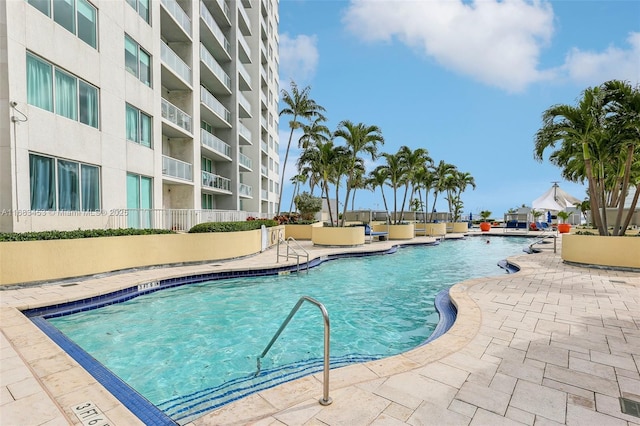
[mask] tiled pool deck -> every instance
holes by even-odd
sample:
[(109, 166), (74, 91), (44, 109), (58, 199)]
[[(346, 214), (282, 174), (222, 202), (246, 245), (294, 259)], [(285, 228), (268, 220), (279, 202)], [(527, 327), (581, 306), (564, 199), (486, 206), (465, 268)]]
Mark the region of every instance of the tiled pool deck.
[[(457, 321), (448, 333), (425, 346), (394, 357), (330, 371), (330, 406), (321, 406), (317, 401), (322, 395), (322, 373), (301, 379), (241, 399), (194, 421), (192, 425), (492, 425), (640, 425), (640, 418), (621, 413), (620, 396), (640, 403), (640, 273), (565, 265), (549, 244), (543, 244), (541, 253), (510, 258), (522, 271), (508, 275), (496, 271), (496, 276), (466, 281), (453, 287), (450, 295), (459, 308)], [(191, 266), (150, 269), (0, 291), (0, 425), (82, 425), (72, 408), (90, 400), (107, 418), (111, 426), (143, 424), (125, 407), (18, 310), (91, 297), (163, 278), (238, 269), (262, 269), (276, 266), (275, 248), (253, 257)], [(313, 258), (335, 253), (338, 249), (312, 247), (310, 243), (303, 243)], [(374, 242), (348, 251), (383, 250), (396, 242)], [(427, 242), (422, 236), (414, 242)]]

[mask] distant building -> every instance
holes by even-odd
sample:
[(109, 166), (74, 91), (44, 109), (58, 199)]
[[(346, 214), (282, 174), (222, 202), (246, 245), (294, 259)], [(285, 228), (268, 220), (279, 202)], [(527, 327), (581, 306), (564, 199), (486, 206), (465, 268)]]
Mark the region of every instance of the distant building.
[(188, 214), (189, 224), (214, 218), (217, 210), (269, 216), (276, 212), (279, 188), (278, 125), (278, 0), (125, 0), (16, 0), (0, 2), (0, 232), (14, 232), (61, 229), (120, 227), (185, 227), (171, 223)]

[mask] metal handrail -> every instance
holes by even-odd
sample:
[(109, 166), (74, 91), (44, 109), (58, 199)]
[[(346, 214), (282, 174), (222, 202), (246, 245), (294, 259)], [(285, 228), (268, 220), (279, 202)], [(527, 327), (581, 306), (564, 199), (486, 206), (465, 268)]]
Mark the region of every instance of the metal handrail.
[[(297, 261), (297, 271), (299, 274), (300, 268), (300, 257), (306, 257), (306, 270), (308, 274), (309, 268), (309, 253), (292, 237), (290, 237), (286, 240), (279, 238), (277, 246), (277, 263), (279, 263), (280, 257), (285, 257), (287, 261), (291, 257), (296, 257)], [(287, 247), (286, 254), (280, 254), (280, 243), (284, 243)], [(305, 254), (298, 253), (294, 247), (290, 247), (292, 242), (300, 250)]]
[(312, 298), (307, 296), (302, 296), (296, 304), (262, 353), (257, 359), (257, 369), (255, 376), (259, 375), (261, 368), (261, 360), (267, 353), (303, 303), (307, 301), (315, 305), (321, 310), (324, 321), (324, 364), (323, 397), (319, 401), (320, 404), (325, 406), (331, 404), (332, 400), (329, 396), (329, 373), (330, 365), (329, 361), (330, 347), (330, 323), (327, 311), (323, 304)]
[(558, 252), (557, 251), (557, 243), (556, 245), (557, 240), (557, 236), (555, 232), (556, 231), (550, 231), (553, 232), (545, 235), (544, 233), (540, 235), (538, 239), (529, 245), (529, 249), (532, 249), (534, 245), (538, 244), (545, 240), (549, 238), (553, 238), (554, 248), (554, 253)]

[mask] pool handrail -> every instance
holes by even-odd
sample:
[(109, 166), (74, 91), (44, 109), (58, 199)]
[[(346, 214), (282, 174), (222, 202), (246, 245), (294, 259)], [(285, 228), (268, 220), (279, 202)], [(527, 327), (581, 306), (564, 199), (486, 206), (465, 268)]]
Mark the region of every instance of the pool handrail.
[[(285, 240), (283, 238), (279, 238), (276, 250), (277, 250), (277, 258), (276, 263), (279, 263), (280, 257), (285, 257), (287, 261), (291, 257), (295, 257), (297, 260), (297, 272), (300, 273), (300, 257), (306, 257), (306, 270), (308, 274), (309, 268), (309, 253), (292, 237), (290, 237)], [(286, 254), (280, 254), (280, 243), (284, 243), (287, 247)], [(295, 249), (303, 251), (300, 253)], [(295, 244), (295, 247), (291, 246)]]
[(551, 231), (544, 230), (538, 237), (535, 241), (528, 246), (529, 250), (533, 250), (533, 246), (540, 243), (549, 238), (553, 238), (554, 247), (553, 248), (555, 254), (557, 251), (557, 245), (556, 243), (557, 239), (557, 235), (556, 231), (551, 230)]
[(317, 306), (321, 311), (324, 321), (324, 368), (323, 391), (323, 397), (319, 399), (319, 403), (324, 406), (330, 405), (333, 401), (329, 396), (330, 344), (330, 323), (328, 313), (323, 304), (316, 300), (308, 296), (302, 296), (298, 301), (271, 340), (265, 348), (261, 355), (257, 357), (257, 369), (255, 376), (259, 375), (261, 368), (261, 360), (267, 353), (303, 303), (307, 301)]

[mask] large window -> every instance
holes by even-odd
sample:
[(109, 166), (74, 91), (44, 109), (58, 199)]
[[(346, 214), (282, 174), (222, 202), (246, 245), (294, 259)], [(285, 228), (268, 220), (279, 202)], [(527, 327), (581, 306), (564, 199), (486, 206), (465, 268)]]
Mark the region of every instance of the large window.
[(126, 70), (135, 76), (141, 81), (148, 86), (151, 86), (151, 56), (132, 39), (129, 36), (125, 35), (125, 66)]
[(138, 143), (147, 147), (151, 147), (152, 126), (151, 117), (138, 109), (128, 104), (126, 106), (126, 136), (127, 140)]
[(69, 31), (94, 48), (97, 48), (97, 9), (90, 3), (86, 0), (27, 0), (28, 3), (49, 17), (53, 17), (54, 21)]
[(213, 195), (211, 194), (201, 194), (201, 208), (204, 209), (213, 209)]
[(30, 188), (30, 210), (88, 211), (100, 211), (100, 175), (98, 167), (82, 163), (34, 154), (29, 154)]
[(79, 121), (90, 126), (98, 128), (99, 122), (98, 118), (99, 104), (98, 89), (86, 82), (74, 76), (31, 54), (27, 54), (27, 99), (29, 104), (39, 107), (70, 119)]
[(148, 23), (150, 22), (149, 5), (149, 0), (127, 0), (127, 3), (136, 10), (141, 17)]
[(151, 214), (152, 202), (152, 178), (134, 174), (127, 174), (127, 209), (131, 210), (128, 215), (128, 226), (134, 228), (152, 228)]

